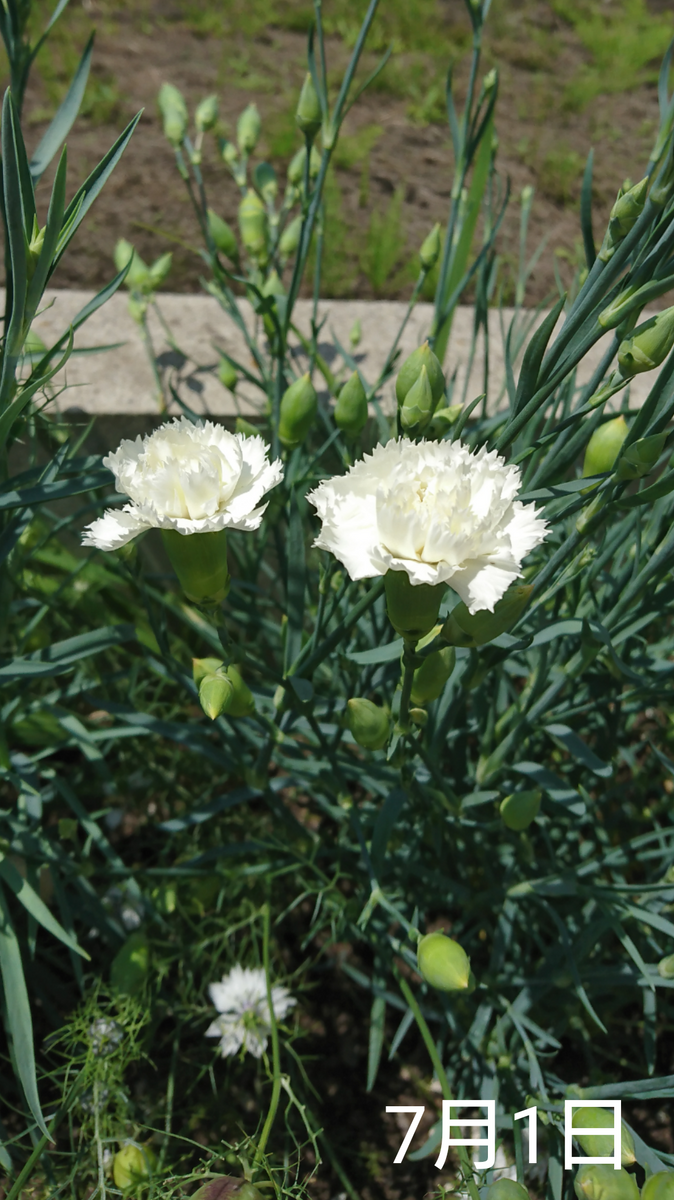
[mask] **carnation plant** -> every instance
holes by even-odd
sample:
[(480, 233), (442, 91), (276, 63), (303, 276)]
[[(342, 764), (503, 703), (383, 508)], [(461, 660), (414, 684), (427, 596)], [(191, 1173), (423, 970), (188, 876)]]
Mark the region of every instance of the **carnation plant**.
[[(669, 442), (674, 405), (674, 309), (642, 316), (674, 283), (674, 100), (668, 93), (670, 54), (660, 75), (660, 132), (641, 181), (621, 187), (599, 244), (592, 212), (592, 158), (588, 159), (580, 207), (586, 268), (532, 325), (522, 310), (526, 273), (520, 275), (499, 410), (490, 414), (483, 396), (458, 396), (447, 344), (459, 297), (474, 296), (476, 340), (494, 294), (497, 233), (508, 191), (498, 179), (494, 125), (498, 75), (481, 71), (481, 40), (488, 4), (468, 4), (474, 44), (464, 109), (456, 112), (450, 75), (446, 98), (455, 163), (448, 221), (424, 240), (408, 314), (437, 267), (434, 315), (425, 343), (401, 362), (397, 336), (376, 379), (346, 345), (326, 364), (318, 318), (326, 177), (344, 116), (362, 86), (360, 58), (378, 3), (371, 2), (341, 85), (332, 96), (318, 0), (304, 81), (298, 80), (298, 148), (283, 189), (271, 165), (253, 160), (262, 125), (254, 103), (240, 115), (235, 142), (218, 135), (216, 100), (206, 97), (193, 115), (170, 81), (158, 96), (165, 130), (204, 237), (205, 285), (247, 340), (248, 361), (222, 360), (219, 376), (231, 391), (245, 379), (261, 397), (257, 419), (228, 428), (201, 419), (175, 394), (176, 416), (93, 464), (59, 452), (41, 484), (35, 473), (4, 488), (8, 506), (23, 502), (15, 544), (28, 526), (26, 504), (54, 495), (103, 488), (79, 516), (109, 624), (7, 661), (4, 680), (49, 677), (52, 692), (8, 697), (2, 716), (9, 729), (36, 712), (52, 712), (68, 746), (104, 775), (128, 734), (172, 742), (214, 777), (207, 803), (194, 796), (153, 832), (160, 842), (151, 866), (126, 863), (66, 775), (57, 747), (7, 755), (5, 779), (17, 790), (6, 820), (8, 850), (53, 870), (62, 925), (6, 857), (0, 872), (30, 916), (77, 955), (94, 919), (116, 986), (214, 1038), (212, 1078), (237, 1054), (254, 1059), (270, 1086), (220, 1191), (253, 1200), (261, 1183), (296, 1194), (304, 1186), (303, 1145), (325, 1156), (350, 1197), (358, 1194), (345, 1163), (311, 1109), (320, 1074), (298, 1060), (291, 1024), (302, 1006), (274, 952), (269, 904), (279, 938), (289, 915), (309, 899), (303, 946), (351, 945), (341, 970), (368, 997), (369, 1025), (365, 1091), (416, 1036), (445, 1100), (491, 1098), (519, 1180), (504, 1190), (462, 1150), (452, 1169), (455, 1186), (472, 1197), (522, 1197), (542, 1185), (530, 1176), (515, 1112), (535, 1105), (544, 1123), (546, 1197), (603, 1196), (602, 1174), (564, 1173), (563, 1100), (670, 1097), (673, 1079), (658, 1078), (662, 998), (671, 986), (672, 831), (666, 783), (674, 770), (664, 733), (670, 709), (674, 475)], [(209, 930), (233, 943), (226, 969), (199, 978), (203, 1012), (182, 978), (194, 947), (168, 948), (181, 916), (177, 890), (200, 880), (205, 860), (229, 869)], [(2, 961), (8, 1027), (21, 1086), (36, 1123), (42, 1122), (33, 1071), (28, 1002), (9, 908)], [(674, 1157), (647, 1144), (627, 1121), (622, 1189), (652, 1199)], [(170, 1195), (171, 1109), (168, 1099), (160, 1168), (120, 1145), (119, 1177)], [(213, 149), (241, 192), (237, 237), (206, 190), (200, 165)], [(86, 832), (85, 870), (71, 869), (41, 813), (55, 799)], [(222, 907), (247, 873), (264, 879), (264, 903), (241, 921)], [(55, 683), (81, 656), (130, 641), (129, 656)], [(293, 308), (304, 285), (314, 298), (310, 336), (297, 329)], [(122, 880), (138, 929), (111, 911), (110, 885)], [(603, 358), (588, 384), (578, 385), (576, 370), (601, 338)], [(438, 1119), (410, 1159), (439, 1155), (443, 1132)], [(641, 408), (630, 406), (629, 381), (648, 371), (653, 382)], [(630, 1028), (628, 1070), (611, 1050)], [(93, 710), (107, 718), (99, 738), (82, 722)], [(237, 954), (243, 927), (261, 929), (262, 956), (253, 937)], [(239, 299), (245, 294), (258, 318), (252, 333)], [(395, 412), (385, 408), (385, 385), (395, 377)], [(117, 619), (132, 596), (132, 626)], [(265, 836), (243, 834), (236, 817)]]

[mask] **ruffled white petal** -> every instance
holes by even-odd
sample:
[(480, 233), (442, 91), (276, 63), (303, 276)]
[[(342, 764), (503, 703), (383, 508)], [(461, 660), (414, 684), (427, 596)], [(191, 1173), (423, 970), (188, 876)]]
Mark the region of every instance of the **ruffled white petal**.
[(112, 551), (120, 548), (151, 526), (133, 506), (128, 505), (121, 509), (109, 509), (99, 518), (86, 527), (82, 539), (83, 545), (90, 545), (105, 551)]
[(325, 480), (308, 496), (323, 524), (315, 545), (333, 553), (354, 580), (385, 574), (389, 570), (405, 570), (413, 585), (452, 583), (472, 612), (493, 607), (520, 572), (522, 558), (545, 538), (548, 529), (533, 505), (525, 505), (515, 499), (521, 483), (519, 469), (483, 447), (475, 453), (459, 442), (412, 442), (403, 438), (377, 447), (341, 477)]

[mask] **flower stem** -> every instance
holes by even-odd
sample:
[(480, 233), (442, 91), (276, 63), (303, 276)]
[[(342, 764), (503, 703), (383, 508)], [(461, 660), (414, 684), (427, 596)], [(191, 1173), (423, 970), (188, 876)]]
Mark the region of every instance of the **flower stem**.
[(260, 1138), (258, 1142), (256, 1161), (258, 1166), (261, 1164), (278, 1107), (281, 1089), (280, 1055), (277, 1025), (273, 1005), (269, 953), (270, 925), (270, 912), (269, 905), (265, 904), (263, 911), (263, 963), (265, 974), (271, 1040), (272, 1046), (272, 1066), (273, 1072), (272, 1093), (269, 1107)]
[[(394, 969), (394, 973), (404, 997), (412, 1012), (425, 1044), (442, 1090), (443, 1100), (452, 1101), (452, 1093), (446, 1073), (429, 1029), (415, 996), (407, 981)], [(473, 1169), (466, 1147), (458, 1146), (458, 1150), (461, 1167), (468, 1192), (472, 1200), (479, 1200), (479, 1194), (474, 1180)]]
[(411, 694), (415, 669), (418, 664), (415, 652), (416, 646), (416, 641), (411, 641), (406, 639), (403, 654), (403, 667), (402, 690), (399, 719), (397, 725), (397, 732), (402, 735), (408, 735), (411, 731), (409, 714)]

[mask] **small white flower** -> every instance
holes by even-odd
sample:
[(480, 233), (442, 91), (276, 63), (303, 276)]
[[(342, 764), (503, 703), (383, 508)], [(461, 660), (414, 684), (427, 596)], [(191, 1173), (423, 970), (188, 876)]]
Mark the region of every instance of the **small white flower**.
[[(265, 1050), (271, 1030), (267, 997), (265, 971), (261, 968), (244, 968), (237, 964), (221, 981), (209, 985), (208, 991), (211, 1000), (220, 1015), (214, 1020), (206, 1032), (206, 1037), (220, 1037), (220, 1050), (222, 1057), (233, 1056), (242, 1048), (259, 1059)], [(296, 1003), (286, 987), (275, 985), (272, 989), (272, 1003), (276, 1021), (282, 1020)]]
[(353, 580), (385, 575), (389, 570), (406, 571), (412, 585), (449, 583), (471, 611), (492, 610), (513, 580), (521, 576), (521, 563), (526, 554), (543, 540), (548, 530), (533, 504), (525, 505), (515, 499), (521, 483), (519, 469), (484, 447), (473, 453), (462, 443), (399, 440), (378, 446), (344, 474), (324, 481), (308, 496), (323, 524), (315, 545), (331, 552), (344, 566)]
[(117, 491), (127, 495), (131, 502), (120, 509), (111, 509), (85, 529), (83, 543), (104, 550), (116, 550), (149, 528), (173, 529), (183, 534), (215, 532), (225, 529), (255, 530), (259, 527), (267, 504), (257, 507), (261, 498), (283, 478), (281, 459), (269, 463), (268, 448), (262, 437), (234, 434), (209, 421), (195, 425), (184, 417), (164, 424), (150, 435), (122, 441), (117, 451), (104, 458), (103, 462), (115, 475)]
[(101, 1017), (94, 1020), (89, 1028), (88, 1032), (93, 1053), (97, 1057), (112, 1053), (122, 1041), (124, 1036), (124, 1029), (112, 1019)]

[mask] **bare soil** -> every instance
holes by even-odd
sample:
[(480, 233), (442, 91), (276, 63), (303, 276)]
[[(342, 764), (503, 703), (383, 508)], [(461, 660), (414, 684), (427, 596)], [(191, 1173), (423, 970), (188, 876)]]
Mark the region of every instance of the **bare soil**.
[[(171, 0), (156, 0), (141, 22), (137, 10), (113, 9), (102, 0), (73, 0), (72, 39), (79, 52), (90, 24), (98, 26), (93, 73), (96, 100), (68, 136), (69, 188), (73, 191), (135, 112), (145, 110), (128, 149), (53, 280), (60, 287), (98, 287), (111, 277), (113, 245), (122, 236), (134, 242), (142, 256), (152, 259), (171, 247), (175, 262), (166, 286), (175, 291), (198, 291), (201, 264), (194, 250), (200, 245), (196, 222), (155, 107), (158, 88), (166, 79), (182, 89), (191, 107), (210, 92), (218, 92), (223, 128), (233, 134), (239, 112), (254, 98), (263, 117), (262, 156), (268, 156), (282, 177), (299, 140), (293, 136), (292, 111), (306, 60), (306, 32), (269, 26), (253, 38), (204, 36)], [(545, 0), (495, 4), (483, 60), (485, 72), (495, 63), (500, 69), (500, 94), (497, 111), (498, 169), (503, 187), (509, 179), (512, 197), (499, 237), (507, 299), (518, 251), (521, 188), (530, 184), (536, 189), (528, 242), (529, 254), (545, 237), (547, 245), (533, 270), (527, 299), (541, 301), (555, 288), (555, 269), (567, 281), (581, 255), (578, 209), (580, 177), (589, 148), (594, 147), (595, 236), (599, 240), (616, 192), (626, 175), (636, 180), (647, 160), (657, 125), (656, 84), (644, 83), (628, 91), (596, 96), (585, 108), (569, 107), (564, 87), (591, 58), (569, 23)], [(334, 172), (342, 200), (331, 200), (334, 246), (326, 261), (326, 294), (371, 297), (376, 293), (362, 262), (373, 212), (384, 213), (397, 189), (402, 188), (400, 256), (377, 294), (392, 298), (409, 295), (415, 251), (435, 221), (446, 222), (453, 163), (447, 124), (422, 121), (409, 100), (387, 89), (386, 72), (406, 70), (404, 53), (387, 68), (377, 89), (364, 93), (344, 125), (354, 156), (354, 135), (374, 125), (382, 127), (369, 156), (347, 165), (344, 155)], [(209, 137), (205, 148), (204, 170), (212, 206), (234, 226), (239, 196), (235, 185)], [(27, 100), (29, 147), (38, 144), (59, 72), (58, 47), (40, 78), (40, 61)], [(456, 46), (456, 99), (462, 100), (467, 67), (468, 24), (462, 0), (439, 0), (439, 12)], [(345, 64), (348, 53), (340, 37), (327, 39), (331, 71)], [(672, 16), (669, 4), (651, 6)]]

